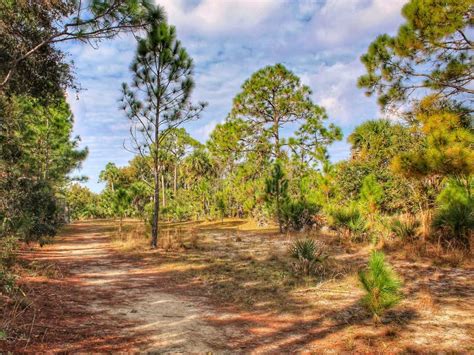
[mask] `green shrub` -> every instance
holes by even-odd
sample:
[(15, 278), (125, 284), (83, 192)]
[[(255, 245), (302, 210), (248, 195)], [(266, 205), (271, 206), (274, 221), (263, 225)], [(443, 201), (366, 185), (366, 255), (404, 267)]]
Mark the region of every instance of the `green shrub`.
[(290, 248), (290, 256), (298, 260), (293, 264), (293, 267), (297, 273), (301, 273), (305, 275), (308, 275), (315, 272), (317, 268), (321, 265), (327, 260), (328, 256), (326, 255), (324, 245), (320, 242), (316, 240), (307, 238), (308, 239), (299, 239), (294, 242), (293, 243)]
[(362, 287), (366, 293), (362, 300), (364, 304), (373, 315), (375, 319), (379, 319), (383, 312), (397, 304), (401, 298), (400, 287), (401, 289), (401, 283), (398, 277), (388, 264), (385, 263), (385, 255), (381, 252), (373, 251), (370, 256), (367, 269), (363, 271), (359, 272), (359, 279)]
[(0, 266), (0, 291), (5, 293), (7, 294), (11, 294), (15, 291), (16, 287), (16, 276), (8, 269), (2, 266)]
[(460, 244), (469, 248), (469, 234), (474, 230), (474, 199), (465, 186), (460, 185), (456, 180), (449, 181), (436, 200), (437, 206), (433, 221), (433, 227), (441, 232), (444, 239), (451, 240), (456, 244)]
[(395, 236), (399, 238), (403, 241), (413, 241), (418, 235), (418, 230), (420, 226), (420, 222), (413, 218), (408, 218), (403, 220), (396, 218), (391, 221), (390, 225), (390, 229)]
[(16, 253), (18, 249), (18, 238), (12, 236), (0, 238), (0, 265), (10, 268), (15, 263), (16, 259)]
[(311, 226), (313, 223), (313, 218), (319, 210), (319, 206), (315, 204), (304, 201), (288, 201), (282, 205), (281, 210), (281, 217), (285, 230), (300, 230), (306, 226)]
[(4, 237), (0, 239), (0, 289), (7, 294), (11, 294), (15, 290), (15, 286), (16, 276), (11, 272), (11, 268), (14, 264), (16, 260), (16, 254), (18, 247), (18, 239), (15, 237)]
[(173, 203), (168, 206), (164, 207), (162, 207), (161, 211), (162, 217), (171, 220), (175, 222), (179, 222), (184, 221), (191, 219), (192, 215), (192, 211), (185, 207), (176, 203)]
[(346, 234), (352, 239), (357, 239), (362, 237), (368, 232), (368, 228), (367, 223), (364, 217), (357, 206), (350, 206), (348, 207), (344, 207), (334, 208), (329, 211), (329, 215), (331, 220), (331, 224), (338, 229), (343, 231)]

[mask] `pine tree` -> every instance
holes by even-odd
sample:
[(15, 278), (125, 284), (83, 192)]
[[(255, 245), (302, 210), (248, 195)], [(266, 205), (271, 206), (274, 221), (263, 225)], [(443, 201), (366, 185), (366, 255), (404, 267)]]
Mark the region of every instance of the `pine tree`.
[(365, 88), (368, 95), (377, 94), (382, 107), (386, 107), (392, 104), (403, 104), (412, 95), (429, 91), (443, 97), (465, 102), (468, 106), (474, 95), (472, 87), (472, 55), (473, 43), (471, 37), (473, 4), (471, 0), (411, 0), (403, 7), (402, 14), (407, 21), (399, 28), (397, 35), (392, 37), (386, 34), (378, 36), (376, 40), (370, 44), (367, 53), (360, 58), (368, 73), (359, 78), (358, 86)]
[(266, 179), (265, 183), (266, 187), (266, 200), (271, 203), (274, 204), (277, 216), (279, 227), (280, 234), (283, 230), (282, 211), (283, 205), (288, 199), (288, 181), (285, 177), (285, 175), (280, 162), (276, 161), (273, 166), (272, 172), (270, 177)]
[(304, 151), (313, 153), (342, 136), (340, 130), (332, 124), (325, 128), (322, 123), (327, 117), (325, 109), (313, 103), (311, 96), (311, 89), (307, 86), (302, 84), (299, 78), (282, 64), (277, 64), (273, 66), (268, 66), (254, 73), (242, 86), (242, 91), (233, 99), (233, 107), (230, 115), (231, 119), (242, 119), (250, 128), (251, 136), (246, 138), (251, 145), (262, 147), (266, 144), (274, 159), (282, 159), (282, 147), (289, 144), (281, 136), (281, 129), (290, 124), (301, 123), (300, 127), (296, 134), (297, 138), (290, 143), (294, 147), (304, 147)]
[(131, 67), (133, 78), (131, 88), (125, 82), (122, 87), (122, 107), (131, 123), (131, 146), (133, 150), (143, 156), (150, 155), (152, 159), (154, 202), (152, 225), (152, 236), (151, 247), (156, 249), (159, 231), (158, 226), (160, 202), (160, 173), (162, 169), (161, 152), (166, 137), (173, 132), (175, 128), (188, 121), (199, 118), (199, 114), (206, 107), (204, 102), (194, 107), (190, 102), (190, 96), (194, 87), (193, 76), (193, 61), (176, 37), (175, 27), (162, 23), (152, 25), (145, 38), (139, 39), (137, 53)]
[(394, 271), (386, 264), (384, 253), (373, 250), (370, 256), (367, 270), (359, 272), (359, 279), (366, 294), (363, 298), (364, 305), (372, 312), (374, 319), (378, 320), (384, 311), (396, 305), (401, 299), (400, 289), (401, 287), (401, 283)]

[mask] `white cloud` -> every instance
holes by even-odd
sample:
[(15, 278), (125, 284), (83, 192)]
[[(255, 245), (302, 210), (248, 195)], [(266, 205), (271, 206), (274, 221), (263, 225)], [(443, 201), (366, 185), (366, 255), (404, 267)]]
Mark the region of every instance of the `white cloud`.
[(201, 126), (200, 127), (195, 129), (195, 136), (199, 141), (204, 142), (208, 139), (211, 133), (217, 125), (224, 122), (224, 120), (214, 120), (214, 119)]
[(204, 34), (212, 36), (238, 31), (250, 31), (274, 13), (284, 2), (280, 0), (242, 0), (238, 1), (224, 0), (204, 0), (196, 2), (192, 2), (181, 0), (160, 0), (156, 2), (165, 8), (170, 22), (175, 25), (181, 30), (190, 31), (200, 34)]
[[(264, 66), (283, 63), (313, 89), (314, 102), (326, 107), (331, 120), (342, 127), (346, 135), (361, 121), (378, 117), (379, 113), (374, 98), (368, 98), (356, 86), (357, 77), (365, 71), (358, 59), (378, 33), (395, 32), (401, 22), (400, 10), (405, 0), (240, 0), (157, 0), (159, 4), (164, 6), (171, 24), (176, 25), (179, 38), (194, 60), (196, 86), (192, 101), (208, 101), (209, 105), (199, 121), (190, 123), (186, 127), (192, 136), (204, 142), (216, 124), (225, 119), (231, 107), (233, 97), (238, 93), (243, 82), (254, 72)], [(97, 50), (82, 44), (76, 44), (65, 48), (75, 62), (77, 75), (80, 83), (86, 90), (81, 92), (77, 102), (72, 92), (68, 99), (76, 118), (75, 133), (83, 137), (83, 145), (89, 145), (90, 154), (81, 173), (91, 176), (88, 186), (97, 191), (100, 187), (96, 182), (100, 171), (109, 160), (123, 166), (132, 156), (122, 148), (123, 141), (128, 138), (128, 121), (118, 109), (117, 100), (120, 96), (120, 84), (131, 79), (129, 66), (135, 51), (135, 40), (128, 35), (111, 41), (104, 41)], [(333, 159), (342, 159), (348, 155), (348, 145), (344, 142), (333, 145), (330, 150)]]
[(353, 41), (359, 41), (361, 37), (367, 38), (368, 35), (376, 35), (383, 32), (396, 30), (399, 22), (401, 8), (408, 0), (328, 0), (316, 13), (311, 22), (311, 29), (309, 36), (322, 45), (331, 46), (345, 44), (349, 44)]

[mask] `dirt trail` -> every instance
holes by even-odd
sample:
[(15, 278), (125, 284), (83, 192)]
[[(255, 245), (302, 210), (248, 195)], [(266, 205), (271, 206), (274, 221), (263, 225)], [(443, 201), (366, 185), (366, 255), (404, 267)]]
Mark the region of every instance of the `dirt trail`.
[(287, 253), (288, 237), (240, 232), (237, 239), (235, 231), (204, 229), (200, 248), (181, 252), (143, 252), (138, 255), (115, 251), (108, 236), (113, 228), (110, 221), (89, 221), (68, 226), (51, 246), (24, 251), (22, 258), (30, 260), (29, 269), (35, 270), (37, 264), (39, 272), (21, 277), (21, 285), (33, 304), (9, 331), (10, 341), (6, 348), (0, 339), (0, 349), (15, 352), (96, 352), (143, 351), (161, 353), (264, 353), (351, 352), (370, 353), (389, 352), (398, 353), (452, 352), (473, 353), (474, 270), (471, 266), (457, 267), (437, 266), (427, 259), (413, 261), (391, 254), (391, 263), (404, 280), (404, 301), (386, 314), (383, 325), (374, 326), (373, 320), (360, 303), (361, 292), (356, 282), (356, 271), (366, 263), (368, 250), (361, 248), (347, 251), (338, 245), (331, 245), (333, 264), (344, 275), (317, 284), (313, 281), (296, 287), (284, 284), (281, 272), (289, 261), (271, 258), (277, 250)]
[[(107, 327), (114, 324), (116, 331), (108, 331), (103, 337), (103, 341), (89, 343), (87, 338), (73, 344), (65, 344), (56, 350), (81, 350), (81, 343), (86, 349), (97, 350), (109, 349), (111, 344), (106, 344), (108, 339), (115, 344), (111, 349), (120, 349), (159, 352), (223, 352), (226, 348), (226, 328), (209, 325), (205, 318), (217, 316), (197, 298), (190, 299), (173, 294), (160, 292), (161, 286), (171, 281), (164, 275), (155, 272), (140, 260), (123, 256), (113, 251), (106, 234), (100, 226), (78, 224), (69, 228), (66, 236), (60, 238), (52, 245), (40, 250), (32, 255), (34, 260), (52, 262), (68, 273), (62, 280), (62, 284), (73, 284), (78, 288), (68, 308), (80, 309), (86, 315), (90, 313), (89, 320), (80, 324), (74, 324), (74, 316), (70, 317), (71, 327), (68, 331), (76, 331), (73, 327), (85, 327), (100, 334), (102, 330), (101, 326)], [(68, 302), (62, 298), (59, 302)]]

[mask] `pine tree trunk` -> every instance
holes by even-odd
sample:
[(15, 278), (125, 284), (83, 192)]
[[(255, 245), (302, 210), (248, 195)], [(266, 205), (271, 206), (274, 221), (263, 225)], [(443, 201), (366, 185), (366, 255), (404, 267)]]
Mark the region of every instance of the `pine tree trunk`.
[(165, 185), (164, 174), (161, 175), (162, 192), (162, 201), (163, 207), (166, 207), (166, 196)]
[(159, 192), (160, 194), (159, 187), (159, 179), (158, 172), (155, 172), (154, 177), (154, 208), (152, 224), (152, 236), (151, 245), (152, 249), (157, 247), (158, 236), (159, 230), (158, 231), (159, 213), (159, 201), (160, 197)]
[(177, 164), (175, 164), (174, 167), (174, 178), (173, 191), (173, 195), (176, 200), (177, 186)]
[[(153, 249), (157, 248), (158, 237), (159, 233), (159, 207), (160, 191), (159, 170), (160, 170), (158, 150), (159, 139), (160, 127), (160, 109), (159, 104), (156, 111), (155, 122), (154, 141), (155, 145), (153, 153), (154, 185), (154, 206), (152, 226), (152, 233), (151, 248)], [(157, 96), (157, 102), (160, 103), (160, 98)]]

